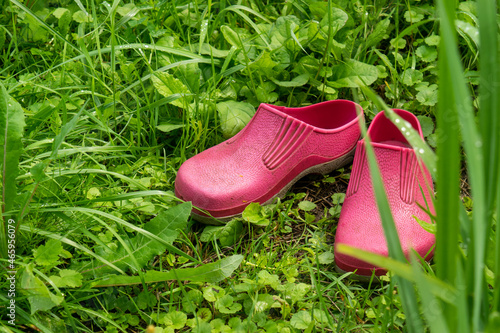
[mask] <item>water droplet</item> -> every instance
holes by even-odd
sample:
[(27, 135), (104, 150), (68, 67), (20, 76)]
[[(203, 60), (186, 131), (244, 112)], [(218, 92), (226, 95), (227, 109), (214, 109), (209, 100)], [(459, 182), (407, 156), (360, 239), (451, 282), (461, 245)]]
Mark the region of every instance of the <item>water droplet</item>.
[(398, 119), (396, 119), (395, 122), (398, 123), (401, 121)]
[(404, 127), (401, 127), (401, 132), (405, 132), (407, 130), (406, 127), (402, 126)]
[(433, 171), (434, 173), (438, 171), (437, 170), (436, 168), (433, 168)]
[(424, 149), (422, 148), (420, 148), (418, 152), (421, 154), (424, 154)]
[(405, 126), (406, 126), (410, 128), (412, 128), (412, 125), (407, 121), (404, 122)]

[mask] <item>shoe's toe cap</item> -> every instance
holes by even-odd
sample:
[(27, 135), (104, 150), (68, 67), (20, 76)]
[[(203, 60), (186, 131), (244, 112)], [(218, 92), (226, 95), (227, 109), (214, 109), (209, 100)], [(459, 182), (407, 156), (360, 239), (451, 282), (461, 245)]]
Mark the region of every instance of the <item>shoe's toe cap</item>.
[(227, 159), (219, 158), (204, 158), (203, 153), (186, 161), (180, 168), (177, 174), (175, 185), (175, 191), (177, 196), (186, 201), (191, 201), (195, 207), (206, 211), (215, 217), (224, 217), (240, 213), (257, 195), (258, 186), (257, 173), (252, 173), (252, 171), (236, 165)]
[[(372, 275), (372, 271), (377, 275), (385, 274), (386, 270), (338, 251), (337, 244), (343, 244), (382, 256), (388, 256), (388, 247), (381, 221), (377, 210), (371, 211), (375, 208), (369, 210), (353, 206), (352, 202), (348, 202), (346, 206), (344, 203), (343, 211), (340, 217), (335, 240), (335, 261), (338, 267), (345, 271), (355, 271), (359, 275)], [(424, 221), (429, 219), (424, 212), (417, 207), (408, 205), (399, 209), (393, 209), (393, 215), (400, 242), (404, 254), (408, 259), (412, 250), (416, 251), (420, 256), (428, 260), (432, 257), (432, 249), (435, 242), (434, 235), (424, 230), (415, 219), (415, 215)]]

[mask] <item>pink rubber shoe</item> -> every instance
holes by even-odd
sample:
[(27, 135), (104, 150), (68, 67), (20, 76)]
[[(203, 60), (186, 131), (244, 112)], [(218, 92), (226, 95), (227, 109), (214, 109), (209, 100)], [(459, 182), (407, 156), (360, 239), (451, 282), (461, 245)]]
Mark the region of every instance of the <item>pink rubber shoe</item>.
[[(424, 166), (423, 173), (419, 165), (414, 151), (400, 132), (381, 111), (373, 120), (368, 130), (368, 134), (372, 141), (374, 149), (403, 251), (408, 258), (410, 249), (414, 249), (419, 255), (428, 260), (432, 258), (435, 241), (434, 235), (424, 230), (415, 219), (414, 216), (425, 222), (430, 223), (430, 218), (417, 204), (428, 207), (434, 215), (430, 191), (433, 191), (433, 182), (428, 171)], [(335, 245), (343, 243), (350, 246), (381, 255), (388, 256), (388, 248), (374, 195), (366, 153), (364, 139), (357, 144), (356, 152), (353, 163), (351, 176), (339, 220), (335, 241)], [(359, 276), (371, 276), (374, 270), (377, 276), (387, 273), (383, 269), (346, 255), (338, 253), (335, 246), (335, 259), (337, 270), (345, 272), (354, 272)], [(417, 118), (410, 112), (402, 110), (393, 110), (400, 116), (422, 135), (421, 128)]]
[(356, 144), (360, 136), (359, 119), (364, 119), (361, 107), (354, 102), (342, 100), (335, 100), (299, 108), (289, 108), (265, 104), (261, 104), (251, 121), (236, 136), (209, 149), (187, 160), (179, 169), (175, 184), (175, 192), (178, 197), (186, 201), (192, 201), (195, 208), (192, 215), (198, 221), (211, 224), (227, 221), (241, 214), (245, 207), (252, 202), (269, 203), (276, 197), (283, 197), (291, 186), (300, 178), (310, 173), (327, 173), (343, 166), (352, 161)]

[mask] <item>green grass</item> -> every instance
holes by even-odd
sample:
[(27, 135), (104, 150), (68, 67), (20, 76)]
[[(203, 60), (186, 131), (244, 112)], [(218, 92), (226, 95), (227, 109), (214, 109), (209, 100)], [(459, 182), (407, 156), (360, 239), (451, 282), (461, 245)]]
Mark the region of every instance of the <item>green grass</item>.
[[(52, 1), (0, 1), (0, 56), (1, 66), (0, 126), (6, 134), (2, 139), (2, 222), (0, 226), (0, 265), (16, 267), (16, 327), (1, 315), (0, 330), (7, 332), (154, 332), (188, 331), (351, 332), (448, 332), (494, 331), (500, 320), (500, 237), (496, 230), (499, 203), (498, 38), (497, 8), (494, 2), (408, 1), (233, 1), (225, 0), (108, 2), (56, 0)], [(298, 107), (336, 98), (353, 99), (362, 105), (368, 120), (389, 107), (409, 110), (419, 117), (428, 146), (414, 137), (410, 144), (424, 150), (422, 157), (436, 181), (437, 242), (435, 262), (407, 264), (401, 255), (387, 208), (384, 221), (393, 259), (352, 252), (391, 270), (381, 282), (359, 283), (333, 270), (333, 239), (351, 167), (323, 176), (312, 176), (298, 183), (284, 199), (266, 207), (252, 206), (245, 219), (235, 220), (222, 227), (206, 227), (188, 219), (189, 205), (180, 205), (173, 193), (174, 175), (183, 161), (237, 133), (250, 120), (260, 102)], [(7, 275), (3, 273), (0, 282), (0, 314), (9, 303)], [(16, 229), (15, 263), (8, 259), (9, 224)], [(377, 197), (384, 214), (383, 190)]]

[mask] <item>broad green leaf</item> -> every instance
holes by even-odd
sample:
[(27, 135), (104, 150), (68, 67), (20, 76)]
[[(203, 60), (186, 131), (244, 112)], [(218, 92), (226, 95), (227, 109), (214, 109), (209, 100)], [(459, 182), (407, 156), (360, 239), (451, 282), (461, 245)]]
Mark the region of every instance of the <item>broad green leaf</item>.
[(167, 133), (177, 129), (185, 127), (185, 124), (176, 124), (162, 123), (155, 127), (159, 130), (165, 133)]
[(316, 208), (317, 206), (316, 204), (310, 201), (305, 200), (300, 202), (299, 201), (298, 208), (305, 211), (310, 211)]
[(187, 316), (184, 312), (176, 311), (170, 311), (161, 319), (160, 323), (173, 328), (174, 329), (180, 329), (184, 327), (187, 321)]
[(405, 70), (401, 76), (401, 77), (403, 84), (404, 84), (408, 86), (412, 86), (422, 81), (423, 77), (423, 73), (419, 71), (411, 68), (409, 68)]
[(139, 309), (143, 310), (153, 306), (158, 302), (154, 294), (147, 290), (142, 290), (144, 291), (140, 292), (138, 296), (136, 301), (139, 308)]
[(332, 204), (335, 205), (342, 204), (344, 202), (345, 198), (345, 193), (335, 193), (331, 196), (332, 202)]
[(457, 28), (459, 32), (468, 36), (469, 36), (476, 46), (476, 47), (479, 46), (479, 31), (477, 27), (475, 27), (469, 23), (459, 20), (458, 19), (455, 23)]
[(192, 94), (198, 94), (199, 92), (201, 77), (201, 71), (199, 68), (198, 63), (188, 63), (184, 64), (180, 64), (177, 68), (178, 71), (176, 73), (179, 78), (186, 86)]
[(66, 269), (59, 271), (59, 276), (50, 276), (50, 278), (58, 288), (62, 288), (67, 287), (74, 288), (79, 287), (83, 284), (82, 283), (83, 276), (79, 273), (73, 270)]
[(240, 38), (236, 32), (228, 26), (227, 25), (223, 25), (220, 29), (226, 41), (233, 46), (237, 48), (241, 48), (242, 44)]
[(222, 247), (230, 246), (236, 243), (240, 238), (243, 231), (243, 225), (240, 219), (234, 219), (222, 226), (206, 226), (200, 237), (200, 241), (204, 242), (208, 242), (214, 240), (218, 240)]
[(341, 9), (333, 6), (331, 6), (331, 16), (329, 17), (328, 13), (325, 13), (324, 18), (320, 21), (320, 25), (323, 31), (328, 35), (328, 31), (331, 30), (331, 37), (334, 37), (339, 30), (344, 27), (348, 19), (348, 14)]
[(20, 283), (21, 289), (23, 294), (26, 294), (31, 307), (31, 315), (39, 311), (47, 311), (55, 306), (59, 305), (63, 301), (63, 297), (54, 295), (42, 281), (38, 277), (33, 275), (32, 267), (28, 265), (21, 275)]
[(211, 320), (212, 318), (212, 313), (210, 309), (208, 308), (201, 308), (196, 312), (196, 316), (202, 320), (203, 322), (207, 322)]
[(427, 137), (434, 132), (434, 128), (435, 126), (433, 121), (430, 117), (420, 115), (422, 116), (417, 116), (418, 121), (419, 120), (422, 130), (423, 135), (425, 138)]
[[(215, 283), (229, 277), (240, 264), (244, 257), (240, 255), (235, 255), (223, 259), (219, 261), (194, 268), (188, 268), (171, 270), (166, 272), (152, 271), (147, 271), (144, 275), (144, 279), (145, 283), (149, 283), (162, 282), (172, 280)], [(128, 285), (140, 284), (141, 280), (139, 276), (111, 275), (97, 282), (93, 287), (104, 287)]]
[(414, 23), (421, 21), (424, 17), (423, 15), (413, 10), (409, 10), (404, 13), (404, 17), (407, 22)]
[(223, 332), (232, 332), (231, 328), (227, 325), (225, 325), (225, 320), (219, 319), (221, 318), (217, 318), (210, 321), (211, 329), (212, 327), (212, 332), (216, 333)]
[(176, 78), (172, 75), (166, 72), (155, 72), (151, 77), (154, 86), (160, 94), (165, 97), (169, 97), (175, 94), (178, 94), (182, 96), (180, 99), (176, 99), (168, 102), (174, 105), (181, 108), (185, 108), (191, 103), (192, 97), (189, 90), (180, 80)]
[(231, 246), (239, 241), (243, 232), (243, 226), (242, 222), (238, 219), (234, 219), (225, 225), (221, 227), (221, 228), (217, 234), (217, 237), (219, 241), (221, 246), (224, 247)]
[(66, 8), (58, 8), (52, 13), (56, 18), (60, 19), (65, 13), (69, 12), (70, 11)]
[(44, 245), (40, 245), (37, 249), (33, 250), (35, 262), (39, 265), (48, 266), (56, 264), (58, 262), (59, 256), (63, 249), (60, 241), (51, 239)]
[(328, 323), (328, 317), (329, 315), (323, 310), (318, 309), (314, 309), (314, 311), (313, 315), (315, 320), (319, 323), (324, 323), (324, 324)]
[[(221, 50), (217, 49), (211, 45), (206, 43), (203, 43), (200, 49), (200, 54), (205, 55), (206, 55), (217, 58), (225, 58), (229, 56), (230, 51), (228, 50)], [(197, 44), (193, 44), (193, 45), (196, 49)]]
[(254, 306), (255, 312), (263, 312), (269, 310), (275, 302), (274, 298), (272, 295), (268, 294), (259, 294), (256, 301), (255, 300)]
[(416, 52), (417, 56), (421, 58), (423, 61), (427, 62), (431, 62), (437, 59), (437, 49), (434, 47), (423, 45), (422, 45), (417, 48)]
[(398, 38), (400, 39), (392, 39), (390, 42), (391, 46), (397, 49), (401, 49), (405, 48), (406, 44), (406, 40), (402, 38)]
[(335, 88), (341, 88), (350, 87), (354, 88), (364, 86), (369, 86), (377, 80), (378, 76), (378, 70), (376, 66), (371, 65), (354, 60), (351, 59), (342, 64), (334, 66), (332, 70), (332, 75), (328, 84)]
[[(101, 250), (103, 257), (122, 269), (135, 266), (134, 261), (131, 256), (133, 255), (138, 265), (137, 269), (141, 268), (156, 255), (159, 255), (166, 251), (166, 246), (158, 241), (149, 238), (141, 234), (133, 238), (124, 240), (128, 245), (132, 251), (130, 255), (122, 245), (117, 250), (113, 251), (103, 248)], [(162, 212), (150, 221), (144, 225), (143, 229), (157, 236), (162, 239), (168, 244), (172, 244), (181, 230), (185, 228), (192, 207), (189, 201), (166, 210)], [(94, 272), (100, 271), (104, 272), (109, 270), (105, 265), (95, 269)]]
[(390, 25), (390, 19), (386, 19), (382, 20), (376, 24), (374, 29), (372, 33), (370, 34), (366, 40), (365, 48), (369, 48), (378, 45), (383, 39), (387, 38), (388, 34), (388, 29)]
[(249, 69), (256, 74), (259, 73), (264, 76), (270, 78), (274, 77), (277, 73), (274, 69), (274, 67), (278, 65), (278, 63), (272, 60), (270, 53), (268, 51), (264, 51), (256, 60), (249, 65)]
[(309, 312), (304, 310), (302, 310), (292, 315), (290, 322), (290, 324), (295, 328), (300, 330), (304, 330), (308, 328), (312, 321), (312, 318)]
[(132, 3), (128, 3), (130, 4), (125, 4), (127, 5), (117, 7), (117, 8), (116, 12), (122, 16), (122, 17), (127, 15), (128, 14), (132, 11), (136, 10), (137, 7)]
[(242, 216), (244, 220), (255, 225), (262, 226), (267, 226), (269, 223), (269, 219), (264, 216), (264, 212), (262, 206), (258, 203), (250, 203), (245, 209), (242, 214)]
[(281, 292), (286, 299), (291, 299), (293, 304), (303, 299), (304, 296), (311, 290), (312, 286), (304, 283), (290, 283), (289, 281), (289, 283), (278, 285), (277, 290)]
[(93, 22), (93, 20), (92, 16), (82, 11), (78, 11), (73, 14), (73, 20), (79, 23), (86, 23)]
[(68, 10), (67, 10), (62, 13), (62, 14), (58, 19), (58, 27), (61, 34), (61, 35), (65, 36), (68, 33), (70, 25), (72, 19), (71, 12)]
[(279, 95), (275, 92), (274, 91), (276, 87), (276, 85), (270, 81), (266, 81), (259, 85), (256, 90), (256, 94), (257, 100), (261, 103), (272, 103), (276, 101), (278, 99)]
[(288, 15), (286, 16), (281, 16), (275, 21), (274, 27), (278, 33), (279, 39), (282, 44), (288, 40), (292, 39), (292, 34), (295, 34), (295, 31), (299, 29), (300, 24), (300, 20), (296, 16), (292, 15)]
[(295, 72), (302, 75), (303, 74), (309, 74), (310, 77), (314, 77), (318, 71), (319, 65), (319, 61), (311, 55), (309, 55), (301, 58), (300, 59), (293, 70)]
[(254, 108), (251, 104), (243, 102), (231, 101), (228, 101), (217, 103), (216, 107), (219, 114), (221, 125), (221, 129), (224, 137), (229, 138), (233, 136), (239, 132), (250, 120), (255, 112)]
[(309, 79), (309, 75), (307, 74), (302, 74), (289, 81), (279, 81), (273, 78), (271, 80), (276, 84), (279, 86), (286, 87), (297, 87), (305, 85), (308, 81)]
[(217, 286), (210, 285), (204, 288), (203, 289), (203, 295), (204, 299), (210, 302), (214, 302), (225, 295), (225, 290)]
[(194, 289), (186, 293), (186, 294), (182, 299), (182, 307), (185, 312), (190, 313), (196, 311), (201, 304), (203, 300), (203, 295), (201, 291)]
[(47, 166), (47, 163), (45, 162), (41, 162), (37, 164), (30, 169), (30, 172), (36, 182), (39, 182), (46, 178), (44, 171)]
[(234, 298), (232, 296), (228, 295), (224, 295), (224, 296), (215, 301), (215, 306), (221, 313), (226, 314), (232, 314), (237, 312), (242, 309), (242, 305), (239, 303), (234, 302)]
[(438, 87), (436, 84), (432, 84), (432, 85), (419, 88), (415, 88), (418, 92), (416, 96), (417, 100), (423, 105), (433, 106), (437, 103), (438, 99)]
[(94, 199), (100, 196), (101, 196), (101, 194), (100, 190), (96, 187), (91, 187), (87, 192), (86, 196), (88, 200), (89, 199)]
[(331, 251), (328, 251), (324, 252), (318, 256), (318, 260), (320, 264), (324, 264), (327, 265), (333, 263), (334, 259), (334, 256), (332, 252)]
[(270, 274), (269, 272), (265, 270), (261, 270), (257, 275), (259, 280), (257, 281), (260, 283), (264, 285), (268, 285), (272, 287), (273, 289), (277, 289), (280, 284), (280, 281), (278, 275), (274, 274)]
[(426, 38), (425, 39), (426, 44), (430, 46), (438, 46), (440, 42), (440, 36), (438, 35), (432, 35)]
[(2, 191), (3, 211), (7, 212), (11, 210), (17, 195), (16, 179), (19, 173), (19, 162), (23, 149), (22, 139), (25, 125), (23, 109), (19, 103), (10, 96), (8, 94), (4, 86), (0, 83), (0, 134), (0, 161), (2, 168)]
[(209, 242), (217, 239), (218, 233), (222, 228), (222, 226), (212, 226), (210, 225), (205, 227), (201, 235), (200, 236), (200, 241), (205, 242)]

